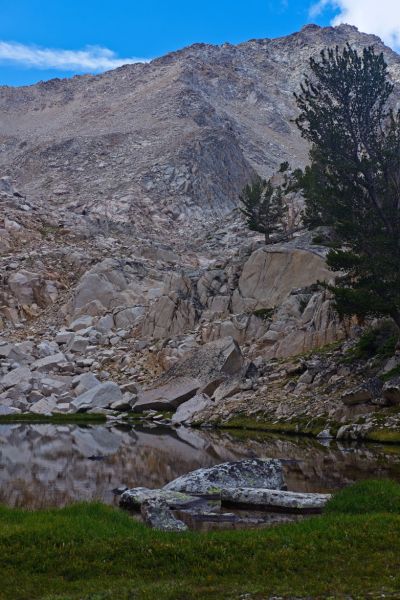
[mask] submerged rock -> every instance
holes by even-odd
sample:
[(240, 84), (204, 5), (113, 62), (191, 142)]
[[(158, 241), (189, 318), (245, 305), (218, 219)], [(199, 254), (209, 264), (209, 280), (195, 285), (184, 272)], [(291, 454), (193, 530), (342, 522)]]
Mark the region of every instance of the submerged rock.
[(208, 468), (202, 468), (182, 476), (167, 484), (163, 489), (167, 490), (198, 494), (205, 494), (214, 493), (219, 490), (241, 487), (252, 488), (261, 488), (278, 490), (287, 489), (284, 480), (281, 460), (271, 459), (247, 459), (241, 461), (224, 463)]

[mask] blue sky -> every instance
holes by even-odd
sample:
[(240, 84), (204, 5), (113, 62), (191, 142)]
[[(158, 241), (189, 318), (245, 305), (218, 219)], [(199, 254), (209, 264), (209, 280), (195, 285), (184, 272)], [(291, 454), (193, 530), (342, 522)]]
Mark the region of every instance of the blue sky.
[[(252, 38), (275, 37), (298, 31), (308, 21), (326, 25), (343, 16), (357, 24), (357, 12), (360, 1), (364, 8), (370, 3), (372, 12), (375, 4), (381, 8), (384, 3), (400, 6), (400, 0), (328, 0), (172, 0), (168, 1), (156, 0), (115, 0), (111, 2), (102, 0), (0, 0), (0, 84), (23, 85), (54, 77), (64, 77), (85, 72), (97, 72), (139, 59), (150, 59), (195, 42), (222, 43), (226, 41), (236, 43)], [(376, 27), (374, 22), (363, 29)]]

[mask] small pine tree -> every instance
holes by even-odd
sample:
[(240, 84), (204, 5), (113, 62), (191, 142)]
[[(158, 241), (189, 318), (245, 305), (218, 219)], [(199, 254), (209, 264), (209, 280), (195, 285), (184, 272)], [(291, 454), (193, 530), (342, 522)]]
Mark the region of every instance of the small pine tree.
[(246, 185), (239, 198), (242, 204), (241, 211), (245, 216), (249, 229), (264, 234), (265, 238), (265, 244), (271, 244), (271, 234), (282, 230), (282, 222), (286, 212), (286, 208), (283, 202), (283, 192), (281, 187), (274, 187), (269, 179), (268, 181), (258, 177), (250, 184)]

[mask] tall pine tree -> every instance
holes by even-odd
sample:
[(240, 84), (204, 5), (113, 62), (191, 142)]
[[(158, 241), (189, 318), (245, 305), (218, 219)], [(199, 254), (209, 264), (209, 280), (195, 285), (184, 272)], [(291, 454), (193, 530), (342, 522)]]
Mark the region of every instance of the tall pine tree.
[(340, 248), (330, 250), (327, 259), (331, 269), (347, 274), (340, 283), (332, 288), (339, 313), (343, 316), (356, 314), (360, 317), (390, 315), (400, 328), (400, 113), (392, 111), (390, 104), (393, 89), (383, 55), (375, 53), (372, 47), (364, 49), (361, 54), (348, 45), (343, 49), (336, 48), (323, 51), (319, 60), (310, 59), (310, 74), (306, 78), (296, 99), (300, 114), (296, 121), (303, 137), (311, 143), (310, 162), (300, 180), (306, 202), (305, 220), (309, 226), (328, 225), (333, 228), (340, 243)]

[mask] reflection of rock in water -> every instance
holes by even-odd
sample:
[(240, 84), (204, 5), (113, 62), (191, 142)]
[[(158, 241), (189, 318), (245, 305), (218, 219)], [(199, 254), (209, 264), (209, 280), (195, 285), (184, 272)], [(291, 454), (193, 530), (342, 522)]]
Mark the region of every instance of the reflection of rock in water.
[[(15, 506), (39, 507), (64, 504), (72, 501), (98, 499), (110, 503), (114, 501), (111, 490), (121, 485), (158, 488), (180, 475), (203, 466), (209, 466), (222, 462), (252, 456), (288, 459), (286, 474), (289, 489), (297, 491), (316, 491), (327, 492), (364, 477), (400, 477), (400, 454), (388, 453), (381, 446), (359, 447), (339, 447), (336, 443), (327, 448), (310, 440), (264, 436), (250, 433), (250, 437), (237, 437), (229, 433), (178, 429), (130, 429), (98, 425), (91, 427), (44, 425), (0, 426), (0, 502)], [(97, 456), (105, 457), (100, 462), (88, 459)]]

